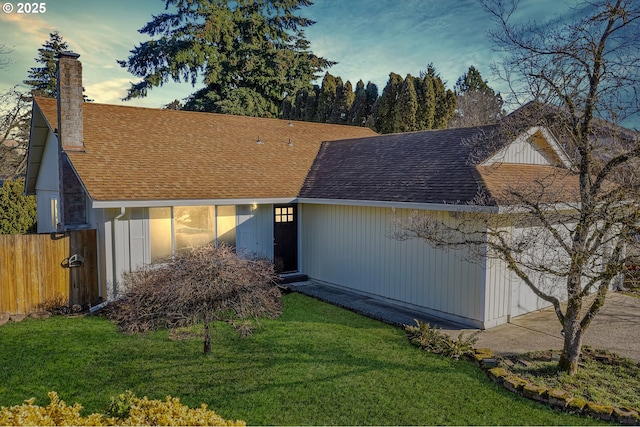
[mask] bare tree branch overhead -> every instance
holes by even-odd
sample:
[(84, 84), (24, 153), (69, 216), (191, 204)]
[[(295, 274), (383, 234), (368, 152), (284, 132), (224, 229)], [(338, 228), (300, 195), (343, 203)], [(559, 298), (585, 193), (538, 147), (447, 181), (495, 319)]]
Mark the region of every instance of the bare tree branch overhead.
[[(420, 238), (437, 247), (473, 246), (476, 250), (502, 262), (541, 299), (553, 305), (564, 334), (563, 351), (558, 365), (560, 371), (573, 374), (577, 371), (583, 335), (601, 308), (610, 289), (618, 284), (629, 261), (627, 248), (639, 233), (640, 134), (623, 126), (624, 122), (639, 116), (640, 107), (637, 91), (640, 84), (640, 4), (627, 0), (582, 1), (572, 9), (571, 16), (544, 22), (513, 23), (518, 1), (480, 0), (497, 25), (489, 34), (498, 50), (505, 54), (504, 61), (496, 66), (499, 76), (506, 80), (511, 92), (503, 95), (508, 103), (523, 106), (501, 120), (497, 126), (466, 141), (470, 163), (488, 191), (478, 194), (475, 206), (498, 206), (498, 214), (460, 213), (451, 221), (444, 221), (415, 212), (411, 217), (395, 219), (396, 238)], [(556, 165), (535, 168), (515, 167), (506, 161), (487, 161), (501, 149), (504, 142), (516, 140), (531, 128), (538, 130), (523, 136), (534, 143), (539, 131), (559, 143), (567, 157)]]

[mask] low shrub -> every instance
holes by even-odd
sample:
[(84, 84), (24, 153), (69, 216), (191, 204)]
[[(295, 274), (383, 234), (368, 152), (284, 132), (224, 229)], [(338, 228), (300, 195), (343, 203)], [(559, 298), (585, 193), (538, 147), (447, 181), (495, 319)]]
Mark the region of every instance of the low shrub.
[(81, 415), (82, 406), (77, 403), (69, 407), (54, 391), (48, 393), (50, 400), (49, 405), (42, 407), (34, 404), (34, 399), (30, 399), (21, 405), (10, 407), (0, 407), (0, 425), (27, 426), (68, 426), (75, 425), (98, 426), (125, 425), (152, 425), (165, 426), (172, 425), (217, 426), (244, 426), (246, 422), (239, 420), (226, 420), (207, 408), (205, 404), (198, 408), (193, 409), (181, 404), (178, 398), (166, 397), (165, 401), (147, 399), (147, 397), (139, 398), (132, 393), (128, 392), (112, 399), (106, 414), (93, 413), (85, 417)]
[(477, 341), (477, 336), (479, 332), (475, 332), (466, 337), (462, 331), (455, 340), (450, 337), (438, 328), (424, 322), (414, 319), (418, 326), (405, 325), (405, 329), (411, 343), (427, 351), (439, 354), (456, 359), (465, 356), (473, 356), (474, 352), (474, 346)]

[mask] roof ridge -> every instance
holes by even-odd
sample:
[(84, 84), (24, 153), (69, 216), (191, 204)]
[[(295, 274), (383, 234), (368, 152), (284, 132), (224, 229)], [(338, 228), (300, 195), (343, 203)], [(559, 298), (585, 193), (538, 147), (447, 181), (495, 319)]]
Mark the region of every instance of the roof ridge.
[[(225, 118), (231, 118), (248, 120), (269, 121), (275, 121), (279, 123), (287, 122), (293, 125), (298, 124), (306, 126), (314, 126), (350, 128), (354, 128), (355, 126), (344, 124), (329, 123), (313, 122), (272, 117), (265, 117), (249, 116), (202, 111), (163, 109), (164, 108), (128, 105), (88, 102), (83, 104), (83, 108), (103, 107), (142, 110), (150, 111), (162, 114), (199, 114)], [(57, 102), (57, 98), (38, 96), (33, 97), (37, 100), (43, 100), (46, 102)]]

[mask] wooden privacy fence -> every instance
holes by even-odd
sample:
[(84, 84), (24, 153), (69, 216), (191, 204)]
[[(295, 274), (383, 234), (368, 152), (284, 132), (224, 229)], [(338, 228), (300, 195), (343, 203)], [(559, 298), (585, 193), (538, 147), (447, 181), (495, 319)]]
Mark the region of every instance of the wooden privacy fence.
[(95, 230), (83, 230), (56, 234), (0, 235), (0, 312), (15, 314), (27, 314), (37, 310), (43, 303), (62, 302), (69, 305), (78, 304), (85, 306), (89, 303), (94, 304), (98, 301), (97, 255), (96, 234)]

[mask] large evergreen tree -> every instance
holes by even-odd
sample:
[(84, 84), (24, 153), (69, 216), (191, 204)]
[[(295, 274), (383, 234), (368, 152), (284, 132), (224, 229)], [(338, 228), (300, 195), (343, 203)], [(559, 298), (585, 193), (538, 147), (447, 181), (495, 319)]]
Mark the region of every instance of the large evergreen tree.
[(451, 90), (445, 88), (445, 83), (437, 73), (431, 63), (427, 69), (427, 71), (423, 73), (423, 77), (426, 81), (427, 77), (433, 86), (433, 89), (435, 97), (435, 107), (433, 123), (432, 127), (429, 129), (442, 129), (447, 127), (448, 123), (455, 115), (456, 100), (455, 93)]
[(457, 101), (455, 117), (449, 122), (449, 127), (464, 127), (477, 126), (495, 123), (504, 115), (503, 104), (503, 100), (500, 94), (495, 92), (482, 77), (479, 71), (475, 67), (470, 66), (466, 74), (459, 77), (454, 88)]
[[(43, 66), (39, 67), (32, 67), (28, 72), (28, 79), (22, 82), (31, 87), (31, 93), (36, 96), (57, 97), (57, 79), (56, 75), (57, 69), (57, 61), (59, 53), (70, 50), (68, 45), (57, 30), (49, 34), (50, 38), (43, 45), (38, 51), (38, 57), (34, 59)], [(83, 92), (83, 101), (92, 103), (93, 99), (89, 99)]]
[(430, 65), (426, 71), (421, 73), (420, 78), (415, 78), (409, 75), (403, 80), (399, 74), (391, 73), (386, 86), (375, 107), (374, 118), (375, 122), (374, 129), (381, 133), (388, 133), (403, 132), (415, 130), (438, 129), (445, 128), (455, 112), (456, 101), (454, 92), (445, 88), (445, 84), (436, 72), (434, 66)]
[(403, 80), (401, 76), (393, 72), (389, 74), (389, 79), (375, 107), (374, 117), (375, 123), (375, 130), (380, 133), (393, 133), (395, 130), (394, 122), (397, 118), (395, 111), (397, 100), (403, 84)]
[(38, 51), (38, 57), (34, 60), (42, 66), (36, 67), (32, 67), (28, 72), (28, 79), (22, 82), (31, 87), (33, 93), (40, 96), (56, 97), (56, 93), (57, 77), (56, 79), (57, 55), (61, 52), (70, 50), (68, 45), (57, 30), (49, 34), (50, 38), (43, 45)]
[(297, 15), (298, 10), (313, 3), (309, 0), (239, 0), (232, 2), (224, 0), (165, 0), (165, 12), (155, 16), (139, 31), (152, 37), (133, 49), (128, 59), (117, 62), (142, 80), (131, 86), (125, 99), (144, 97), (150, 89), (160, 86), (169, 81), (198, 83), (201, 78), (205, 87), (191, 95), (184, 108), (189, 109), (260, 116), (277, 116), (284, 99), (297, 93), (299, 89), (309, 86), (319, 73), (334, 64), (311, 53), (303, 30), (315, 22)]
[(336, 92), (339, 81), (342, 86), (342, 81), (340, 77), (337, 78), (329, 73), (326, 73), (323, 79), (320, 92), (317, 98), (316, 115), (314, 121), (324, 123), (329, 121), (329, 117), (336, 99)]
[(355, 95), (350, 81), (346, 81), (343, 85), (342, 81), (339, 77), (337, 80), (335, 104), (333, 104), (329, 120), (330, 123), (341, 124), (350, 124), (349, 115), (355, 99)]
[(400, 90), (397, 101), (397, 104), (394, 113), (393, 132), (409, 132), (417, 130), (417, 126), (416, 115), (418, 111), (418, 103), (415, 78), (411, 75), (407, 75)]
[(356, 85), (354, 96), (354, 101), (350, 113), (350, 124), (358, 126), (361, 126), (365, 124), (369, 113), (367, 111), (367, 94), (363, 80), (359, 80)]

